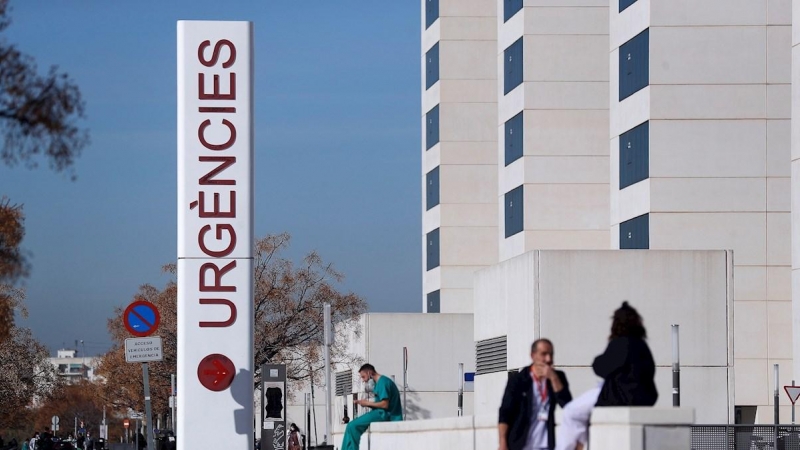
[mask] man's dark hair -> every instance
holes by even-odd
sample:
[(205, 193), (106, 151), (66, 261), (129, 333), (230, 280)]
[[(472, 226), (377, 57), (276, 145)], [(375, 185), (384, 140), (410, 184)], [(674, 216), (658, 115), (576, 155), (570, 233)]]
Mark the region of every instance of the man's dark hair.
[(642, 318), (634, 308), (629, 305), (627, 301), (624, 301), (621, 307), (614, 312), (610, 338), (611, 339), (619, 337), (633, 337), (642, 339), (646, 338), (646, 331), (643, 325)]
[(548, 344), (553, 348), (554, 348), (553, 344), (549, 339), (545, 338), (541, 338), (534, 341), (531, 346), (531, 353), (536, 353), (539, 343), (544, 343)]
[(363, 365), (362, 365), (358, 372), (361, 373), (359, 372), (369, 371), (376, 372), (376, 370), (374, 366), (368, 363)]

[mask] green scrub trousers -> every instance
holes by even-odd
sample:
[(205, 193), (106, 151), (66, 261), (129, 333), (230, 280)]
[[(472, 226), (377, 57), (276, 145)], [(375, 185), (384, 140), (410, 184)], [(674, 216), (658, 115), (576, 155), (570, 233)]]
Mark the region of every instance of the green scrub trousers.
[(360, 438), (372, 422), (395, 421), (400, 421), (403, 419), (400, 399), (398, 390), (395, 384), (388, 378), (384, 376), (380, 376), (375, 388), (375, 401), (379, 402), (384, 400), (388, 400), (388, 409), (374, 409), (361, 416), (355, 418), (347, 424), (344, 434), (341, 450), (359, 450)]
[(389, 421), (389, 416), (385, 410), (379, 409), (375, 409), (350, 421), (347, 425), (343, 437), (342, 447), (341, 450), (358, 450), (362, 434), (366, 431), (371, 423), (378, 422)]

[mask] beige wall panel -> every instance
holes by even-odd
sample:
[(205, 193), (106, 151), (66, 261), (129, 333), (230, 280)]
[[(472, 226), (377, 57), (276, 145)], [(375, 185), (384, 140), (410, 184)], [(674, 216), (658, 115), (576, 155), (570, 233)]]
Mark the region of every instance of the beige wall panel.
[[(744, 301), (753, 300), (762, 301), (767, 298), (767, 268), (764, 266), (750, 266), (736, 265), (734, 268), (734, 301)], [(736, 259), (733, 260), (736, 264)]]
[(734, 260), (737, 265), (766, 265), (766, 221), (764, 213), (693, 213), (689, 214), (673, 213), (650, 214), (650, 249), (698, 250), (734, 249)]
[(767, 301), (734, 301), (734, 357), (738, 360), (742, 358), (766, 358), (768, 349), (767, 320)]
[(536, 184), (607, 184), (609, 180), (608, 161), (608, 156), (523, 156), (525, 168), (525, 182)]
[(764, 211), (767, 198), (766, 179), (760, 178), (650, 178), (650, 209), (654, 212), (753, 212)]
[(524, 60), (524, 66), (523, 71), (524, 81), (542, 81), (573, 82), (578, 81), (597, 82), (608, 81), (609, 75), (609, 60), (606, 51), (607, 35), (526, 35), (523, 42)]
[(525, 35), (609, 35), (608, 7), (568, 7), (557, 5), (549, 7), (532, 7), (524, 9)]
[(649, 124), (650, 140), (650, 176), (655, 178), (666, 177), (764, 177), (766, 173), (766, 121), (760, 120), (688, 121), (654, 121)]
[(767, 80), (763, 64), (766, 57), (766, 27), (650, 27), (649, 80), (651, 85), (666, 84), (746, 84), (763, 83)]
[(568, 184), (566, 185), (526, 185), (524, 192), (525, 215), (524, 220), (524, 229), (529, 230), (604, 230), (608, 228), (609, 222), (609, 202), (607, 184)]
[(564, 156), (568, 155), (583, 156), (607, 156), (609, 151), (608, 144), (609, 115), (607, 110), (526, 110), (523, 119), (525, 124), (524, 137), (524, 155), (541, 155)]
[[(660, 85), (650, 86), (651, 114), (652, 119), (733, 119), (737, 120), (748, 119), (762, 119), (766, 117), (767, 87), (763, 85)], [(788, 95), (788, 91), (783, 94)]]

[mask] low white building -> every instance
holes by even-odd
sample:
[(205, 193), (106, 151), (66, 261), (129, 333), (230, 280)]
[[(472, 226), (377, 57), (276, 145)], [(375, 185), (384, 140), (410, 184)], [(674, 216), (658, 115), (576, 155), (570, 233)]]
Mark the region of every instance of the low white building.
[[(338, 364), (332, 369), (333, 399), (333, 424), (341, 424), (346, 406), (348, 417), (353, 418), (352, 394), (363, 392), (363, 387), (357, 371), (363, 363), (367, 362), (375, 366), (378, 373), (394, 379), (404, 401), (407, 420), (429, 419), (458, 416), (459, 363), (463, 363), (464, 371), (468, 377), (475, 372), (475, 355), (473, 335), (473, 318), (472, 314), (369, 313), (361, 316), (356, 327), (336, 337), (345, 339), (347, 351), (353, 357), (354, 363), (345, 365)], [(314, 419), (312, 418), (311, 442), (322, 442), (325, 428), (325, 386), (314, 386)], [(289, 423), (294, 422), (304, 430), (304, 399), (311, 387), (306, 387), (292, 393), (286, 404), (286, 416)], [(473, 414), (473, 393), (469, 391), (471, 383), (466, 383), (464, 397), (464, 416)], [(403, 350), (405, 346), (408, 356), (407, 377), (408, 388), (403, 396)]]
[[(604, 351), (609, 336), (613, 312), (626, 300), (642, 314), (648, 334), (648, 342), (657, 365), (656, 382), (659, 393), (658, 406), (672, 406), (671, 383), (671, 324), (680, 324), (681, 360), (681, 405), (696, 409), (698, 423), (727, 423), (733, 420), (734, 406), (733, 347), (733, 260), (731, 251), (682, 251), (545, 250), (529, 252), (477, 273), (475, 284), (475, 337), (478, 349), (475, 388), (475, 410), (494, 411), (499, 407), (509, 370), (515, 370), (530, 364), (530, 345), (537, 338), (546, 337), (554, 342), (554, 364), (566, 373), (574, 397), (600, 382), (591, 369), (593, 358)], [(487, 357), (482, 348), (493, 350), (493, 364), (482, 364)]]
[(99, 378), (95, 375), (95, 371), (99, 362), (99, 357), (78, 356), (78, 351), (71, 349), (61, 349), (57, 351), (57, 356), (48, 358), (50, 362), (55, 368), (58, 376), (64, 379), (71, 384), (76, 383), (81, 380), (85, 380), (93, 382)]

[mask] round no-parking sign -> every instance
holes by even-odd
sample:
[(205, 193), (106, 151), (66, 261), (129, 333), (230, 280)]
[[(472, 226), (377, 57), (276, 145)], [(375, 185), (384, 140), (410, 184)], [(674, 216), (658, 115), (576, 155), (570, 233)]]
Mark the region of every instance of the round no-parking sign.
[(144, 300), (137, 300), (130, 304), (125, 310), (123, 314), (123, 319), (126, 329), (133, 335), (139, 337), (146, 337), (152, 335), (158, 328), (160, 321), (160, 315), (155, 305)]

